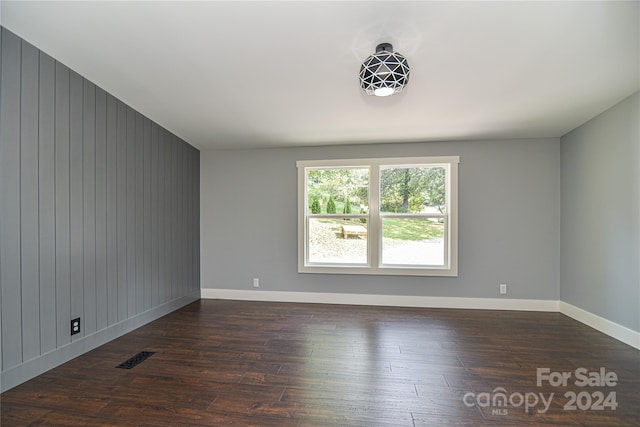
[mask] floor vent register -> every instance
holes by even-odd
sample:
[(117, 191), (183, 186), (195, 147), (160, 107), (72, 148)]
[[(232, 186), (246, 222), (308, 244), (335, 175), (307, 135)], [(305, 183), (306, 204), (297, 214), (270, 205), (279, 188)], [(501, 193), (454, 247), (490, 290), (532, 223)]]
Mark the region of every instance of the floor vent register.
[(119, 365), (115, 368), (127, 369), (131, 369), (141, 363), (152, 355), (154, 354), (154, 352), (142, 351)]

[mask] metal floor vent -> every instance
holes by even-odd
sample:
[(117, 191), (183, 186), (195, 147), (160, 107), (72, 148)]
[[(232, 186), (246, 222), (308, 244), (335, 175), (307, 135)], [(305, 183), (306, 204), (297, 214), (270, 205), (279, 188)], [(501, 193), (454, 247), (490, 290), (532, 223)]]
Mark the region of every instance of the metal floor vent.
[(149, 357), (154, 354), (154, 352), (142, 351), (119, 365), (115, 368), (127, 369), (131, 369), (145, 360)]

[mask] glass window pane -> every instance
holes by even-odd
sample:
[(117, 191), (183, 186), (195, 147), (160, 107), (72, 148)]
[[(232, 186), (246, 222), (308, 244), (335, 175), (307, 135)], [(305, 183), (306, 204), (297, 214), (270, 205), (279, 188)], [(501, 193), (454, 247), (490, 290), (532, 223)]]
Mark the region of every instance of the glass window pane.
[(426, 266), (445, 266), (444, 218), (404, 218), (384, 217), (382, 221), (382, 264)]
[(336, 219), (328, 218), (308, 218), (308, 262), (313, 263), (348, 264), (367, 264), (367, 251), (368, 245), (367, 224), (365, 218)]
[(353, 214), (368, 213), (369, 200), (369, 170), (365, 168), (345, 168), (343, 169), (311, 169), (306, 171), (307, 177), (307, 205), (309, 214), (341, 214), (348, 213)]
[(445, 212), (446, 203), (445, 184), (445, 168), (441, 166), (435, 167), (420, 167), (404, 168), (389, 167), (381, 169), (380, 184), (380, 212), (385, 213), (430, 213), (441, 214)]

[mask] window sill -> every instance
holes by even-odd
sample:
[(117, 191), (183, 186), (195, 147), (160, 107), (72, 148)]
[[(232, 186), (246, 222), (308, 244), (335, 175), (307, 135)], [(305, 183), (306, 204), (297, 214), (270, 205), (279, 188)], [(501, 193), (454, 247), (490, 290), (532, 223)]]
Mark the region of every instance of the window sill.
[(457, 269), (451, 268), (433, 268), (435, 267), (423, 268), (391, 267), (382, 267), (374, 268), (367, 266), (316, 266), (309, 265), (305, 266), (299, 266), (298, 273), (325, 274), (371, 275), (390, 276), (416, 276), (439, 277), (458, 277)]

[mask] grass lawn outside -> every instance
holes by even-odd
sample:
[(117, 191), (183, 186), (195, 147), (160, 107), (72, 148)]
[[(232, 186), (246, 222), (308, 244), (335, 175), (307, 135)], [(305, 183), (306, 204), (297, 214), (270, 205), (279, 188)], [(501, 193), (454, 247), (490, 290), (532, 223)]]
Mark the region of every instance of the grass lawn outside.
[(427, 240), (438, 238), (442, 238), (444, 234), (444, 224), (433, 219), (427, 218), (401, 218), (383, 217), (382, 221), (383, 227), (383, 238), (398, 240), (418, 241)]

